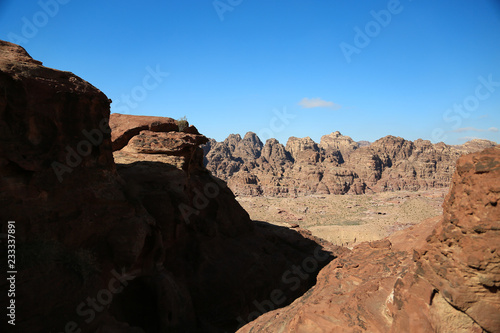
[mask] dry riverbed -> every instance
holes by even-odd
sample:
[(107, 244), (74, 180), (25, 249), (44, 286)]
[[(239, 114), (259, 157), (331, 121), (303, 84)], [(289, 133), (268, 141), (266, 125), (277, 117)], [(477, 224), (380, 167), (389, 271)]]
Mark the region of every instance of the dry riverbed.
[(298, 225), (311, 231), (314, 235), (336, 244), (351, 247), (360, 242), (381, 239), (397, 231), (414, 225), (428, 218), (442, 214), (442, 204), (448, 189), (436, 189), (427, 191), (409, 192), (405, 191), (358, 195), (331, 195), (309, 196), (294, 198), (266, 197), (237, 197), (238, 201), (250, 215), (252, 220), (263, 221), (284, 226)]

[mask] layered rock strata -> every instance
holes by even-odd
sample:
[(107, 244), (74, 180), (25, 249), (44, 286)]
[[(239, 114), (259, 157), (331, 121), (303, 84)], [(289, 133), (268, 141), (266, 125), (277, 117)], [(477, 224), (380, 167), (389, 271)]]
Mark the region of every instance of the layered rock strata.
[(317, 284), (302, 297), (286, 307), (266, 314), (242, 328), (239, 332), (436, 332), (500, 332), (500, 207), (500, 145), (477, 153), (466, 155), (459, 159), (451, 187), (444, 204), (443, 217), (430, 219), (420, 224), (398, 232), (386, 239), (357, 246), (351, 252), (339, 256), (320, 272)]
[(387, 136), (371, 144), (365, 142), (359, 143), (337, 132), (323, 136), (319, 145), (309, 137), (303, 138), (290, 137), (285, 147), (274, 139), (268, 139), (264, 145), (254, 133), (249, 132), (243, 139), (238, 135), (231, 135), (221, 143), (211, 140), (204, 146), (206, 167), (216, 176), (227, 181), (230, 188), (238, 195), (252, 195), (291, 196), (317, 194), (357, 194), (401, 190), (424, 190), (449, 186), (457, 158), (465, 153), (475, 152), (496, 145), (488, 140), (474, 140), (459, 146), (451, 146), (443, 143), (433, 144), (429, 141), (423, 140), (409, 141), (399, 137)]

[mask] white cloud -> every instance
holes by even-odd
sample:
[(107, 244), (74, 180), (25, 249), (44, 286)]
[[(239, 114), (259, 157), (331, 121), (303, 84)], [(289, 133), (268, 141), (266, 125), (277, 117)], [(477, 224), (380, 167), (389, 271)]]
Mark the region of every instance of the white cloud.
[(337, 110), (341, 108), (341, 106), (333, 102), (329, 101), (322, 100), (321, 98), (304, 98), (298, 103), (304, 108), (329, 108), (335, 110)]
[(491, 127), (488, 129), (480, 129), (472, 127), (466, 127), (462, 128), (459, 128), (452, 131), (453, 132), (457, 133), (470, 132), (498, 132), (499, 130), (499, 129), (495, 127)]
[(452, 131), (456, 133), (471, 132), (469, 131), (476, 132), (483, 132), (484, 130), (479, 129), (472, 127), (465, 127), (463, 128), (459, 128)]
[(480, 138), (472, 136), (464, 136), (466, 137), (462, 137), (457, 140), (466, 141), (470, 141), (476, 139), (480, 139)]

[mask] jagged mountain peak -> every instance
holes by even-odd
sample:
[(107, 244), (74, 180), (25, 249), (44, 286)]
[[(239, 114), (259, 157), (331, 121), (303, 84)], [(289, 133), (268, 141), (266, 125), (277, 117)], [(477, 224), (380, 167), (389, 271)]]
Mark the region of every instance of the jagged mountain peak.
[[(367, 191), (408, 190), (426, 189), (437, 187), (447, 187), (451, 179), (456, 161), (460, 155), (494, 146), (496, 143), (486, 140), (474, 140), (458, 146), (452, 146), (441, 143), (433, 144), (428, 140), (419, 139), (412, 141), (396, 136), (388, 135), (372, 142), (357, 143), (350, 137), (336, 131), (321, 137), (319, 146), (311, 137), (290, 137), (284, 146), (275, 139), (268, 139), (264, 146), (254, 132), (248, 132), (243, 139), (238, 135), (231, 135), (221, 143), (209, 144), (215, 148), (209, 150), (205, 162), (208, 169), (215, 175), (227, 181), (237, 194), (253, 194), (288, 195), (323, 193), (363, 193)], [(250, 179), (248, 175), (253, 175), (251, 185), (240, 181)], [(238, 177), (238, 172), (245, 172), (245, 177)]]

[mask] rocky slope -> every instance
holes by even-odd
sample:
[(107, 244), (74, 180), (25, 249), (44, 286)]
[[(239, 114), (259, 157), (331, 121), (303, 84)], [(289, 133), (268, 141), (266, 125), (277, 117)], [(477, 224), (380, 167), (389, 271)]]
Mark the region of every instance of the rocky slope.
[(464, 156), (459, 159), (451, 188), (443, 206), (443, 218), (433, 218), (411, 228), (398, 232), (386, 239), (370, 243), (362, 243), (350, 252), (338, 257), (320, 272), (317, 284), (303, 296), (287, 307), (266, 314), (242, 328), (239, 332), (451, 332), (500, 332), (500, 205), (500, 145), (477, 153)]
[(308, 137), (304, 138), (290, 137), (285, 147), (274, 139), (268, 139), (264, 145), (254, 133), (248, 132), (243, 139), (238, 135), (231, 135), (221, 143), (211, 139), (204, 147), (206, 167), (216, 176), (227, 181), (230, 188), (238, 195), (279, 195), (290, 196), (316, 194), (359, 194), (370, 192), (401, 190), (413, 190), (448, 187), (455, 168), (456, 161), (461, 154), (483, 150), (496, 144), (486, 140), (474, 140), (459, 146), (452, 146), (442, 143), (434, 144), (420, 139), (413, 142), (399, 137), (387, 136), (370, 144), (366, 142), (358, 143), (338, 132), (323, 136), (318, 144)]
[[(175, 121), (169, 118), (109, 115), (110, 100), (99, 90), (71, 73), (51, 69), (32, 59), (24, 49), (11, 43), (0, 41), (0, 152), (0, 233), (8, 233), (7, 221), (15, 221), (16, 253), (16, 327), (8, 325), (4, 317), (1, 324), (1, 332), (49, 332), (228, 332), (264, 312), (290, 303), (314, 284), (317, 271), (345, 249), (328, 246), (301, 229), (278, 228), (264, 223), (253, 223), (224, 182), (212, 176), (203, 166), (203, 153), (199, 145), (208, 141), (192, 125), (181, 132)], [(0, 293), (5, 296), (11, 284), (3, 277), (0, 282)], [(308, 258), (313, 258), (314, 269), (298, 267)], [(0, 260), (7, 263), (7, 250), (1, 250)], [(5, 309), (9, 300), (2, 296), (0, 306)], [(248, 151), (242, 148), (240, 155), (246, 158)], [(274, 303), (261, 303), (271, 296)]]

